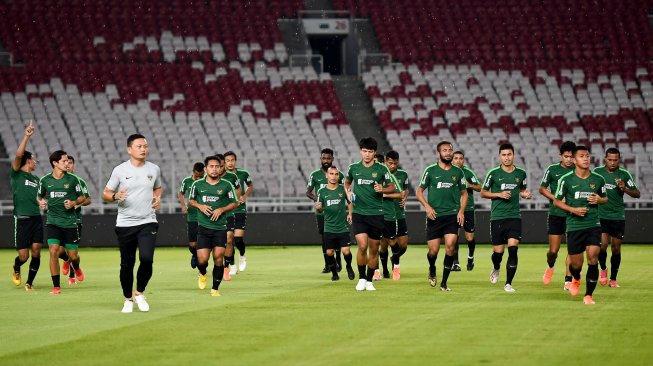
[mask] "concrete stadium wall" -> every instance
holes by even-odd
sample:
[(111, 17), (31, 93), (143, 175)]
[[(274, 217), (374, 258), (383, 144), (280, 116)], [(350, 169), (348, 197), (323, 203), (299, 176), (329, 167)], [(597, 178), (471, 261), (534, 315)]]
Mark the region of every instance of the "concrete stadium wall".
[[(248, 213), (246, 243), (250, 245), (282, 245), (319, 244), (320, 238), (316, 231), (315, 216), (311, 213)], [(107, 247), (118, 246), (114, 231), (115, 215), (89, 215), (84, 218), (84, 228), (81, 247)], [(641, 210), (627, 212), (626, 243), (653, 243), (653, 210)], [(186, 226), (184, 217), (179, 214), (158, 215), (160, 227), (157, 242), (159, 246), (183, 246), (187, 245)], [(547, 243), (546, 225), (547, 215), (545, 211), (529, 211), (523, 213), (523, 243)], [(410, 242), (425, 244), (424, 213), (416, 212), (407, 214)], [(13, 217), (3, 216), (0, 219), (0, 248), (13, 248)], [(489, 212), (476, 212), (476, 236), (479, 243), (489, 243)]]

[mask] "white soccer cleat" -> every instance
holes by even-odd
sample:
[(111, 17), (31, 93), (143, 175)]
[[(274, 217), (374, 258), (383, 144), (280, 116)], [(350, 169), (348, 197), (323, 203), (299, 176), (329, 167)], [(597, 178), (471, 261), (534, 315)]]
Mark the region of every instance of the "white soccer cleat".
[(238, 270), (236, 265), (231, 265), (229, 271), (231, 276), (235, 276), (236, 275)]
[(360, 279), (355, 287), (357, 291), (364, 291), (366, 289), (366, 285), (367, 281), (364, 279)]
[(512, 284), (506, 284), (504, 287), (504, 291), (510, 293), (514, 293), (516, 290), (510, 285)]
[(144, 294), (139, 294), (141, 295), (135, 295), (134, 297), (134, 301), (137, 305), (139, 310), (142, 312), (148, 312), (149, 310), (149, 305), (146, 300)]
[(498, 281), (499, 276), (500, 272), (501, 271), (497, 269), (493, 269), (490, 275), (490, 283), (492, 284), (496, 284)]
[(133, 311), (134, 303), (133, 301), (129, 299), (125, 299), (122, 310), (120, 311), (123, 313), (132, 313)]
[(365, 286), (365, 291), (376, 291), (375, 286), (374, 288), (373, 282), (370, 282), (366, 281)]
[(240, 272), (244, 272), (246, 268), (247, 264), (247, 260), (245, 256), (240, 256), (239, 259), (238, 269)]

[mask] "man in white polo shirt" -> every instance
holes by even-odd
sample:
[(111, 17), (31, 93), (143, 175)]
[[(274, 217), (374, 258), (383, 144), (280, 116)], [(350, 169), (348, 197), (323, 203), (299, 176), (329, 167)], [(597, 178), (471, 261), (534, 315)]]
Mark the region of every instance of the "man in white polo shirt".
[[(146, 301), (143, 293), (152, 275), (153, 267), (153, 257), (158, 227), (155, 210), (159, 208), (162, 192), (160, 168), (156, 165), (145, 160), (148, 154), (148, 146), (145, 137), (139, 134), (132, 134), (127, 141), (127, 149), (130, 159), (114, 168), (103, 192), (103, 201), (108, 202), (118, 202), (118, 212), (115, 231), (117, 235), (121, 258), (120, 279), (121, 285), (125, 299), (122, 313), (132, 313), (135, 300), (140, 311), (149, 312), (149, 305)], [(139, 251), (139, 267), (137, 272), (136, 291), (132, 291), (134, 278), (133, 271), (135, 264), (137, 247)]]

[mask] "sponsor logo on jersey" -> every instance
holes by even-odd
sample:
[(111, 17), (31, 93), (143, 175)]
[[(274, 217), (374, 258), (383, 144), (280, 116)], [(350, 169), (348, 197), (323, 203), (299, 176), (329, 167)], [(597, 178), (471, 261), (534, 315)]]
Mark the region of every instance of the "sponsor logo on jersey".
[(358, 185), (372, 185), (376, 182), (374, 180), (364, 179), (358, 179), (357, 182)]
[(38, 185), (37, 183), (27, 180), (25, 180), (25, 184), (23, 185), (32, 187), (36, 188)]
[(606, 183), (605, 186), (606, 189), (611, 190), (617, 188), (617, 186), (613, 184)]
[(64, 198), (66, 196), (66, 192), (50, 192), (50, 198)]
[(590, 197), (593, 193), (594, 192), (575, 192), (574, 196), (576, 200), (577, 199), (586, 199)]
[(453, 183), (445, 182), (438, 182), (436, 188), (441, 189), (446, 189), (450, 188), (454, 185)]
[(202, 202), (217, 202), (220, 198), (215, 196), (202, 196)]
[(330, 199), (332, 200), (327, 200), (327, 207), (329, 206), (336, 205), (341, 204), (339, 203), (343, 200), (339, 199)]
[(502, 183), (500, 189), (503, 190), (511, 190), (517, 188), (518, 185), (516, 184), (506, 183)]

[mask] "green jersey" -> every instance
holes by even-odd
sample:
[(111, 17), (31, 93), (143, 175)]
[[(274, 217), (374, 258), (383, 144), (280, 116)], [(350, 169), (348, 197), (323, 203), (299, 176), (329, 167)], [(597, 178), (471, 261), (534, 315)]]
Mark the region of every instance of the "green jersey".
[[(198, 203), (210, 206), (214, 210), (224, 207), (234, 202), (237, 202), (237, 196), (235, 188), (232, 183), (223, 178), (214, 184), (209, 184), (204, 177), (196, 181), (192, 184), (189, 196), (189, 200), (194, 200)], [(217, 221), (211, 221), (210, 217), (204, 214), (198, 210), (198, 225), (205, 228), (213, 230), (226, 230), (228, 213), (222, 214)]]
[[(560, 163), (550, 165), (548, 168), (547, 168), (541, 181), (540, 186), (549, 189), (551, 193), (555, 195), (558, 185), (558, 180), (564, 175), (574, 170), (574, 167), (566, 168)], [(554, 206), (552, 199), (549, 202), (549, 215), (552, 216), (566, 217), (567, 213)]]
[(317, 202), (321, 202), (324, 216), (324, 233), (344, 233), (349, 232), (349, 227), (347, 221), (348, 210), (347, 203), (347, 196), (344, 187), (339, 184), (336, 188), (332, 190), (327, 187), (323, 187), (317, 191)]
[(40, 179), (38, 191), (38, 197), (48, 199), (48, 208), (46, 224), (55, 225), (62, 228), (76, 228), (78, 222), (76, 213), (74, 208), (66, 209), (64, 206), (64, 200), (76, 201), (79, 196), (83, 196), (81, 186), (77, 177), (73, 174), (65, 173), (62, 178), (58, 179), (54, 178), (51, 172)]
[(520, 191), (525, 190), (527, 186), (526, 180), (527, 176), (525, 171), (519, 167), (515, 166), (513, 171), (509, 173), (504, 171), (500, 165), (490, 170), (486, 176), (482, 188), (487, 191), (495, 193), (505, 191), (509, 191), (511, 195), (510, 199), (506, 199), (496, 198), (492, 199), (491, 208), (491, 220), (496, 220), (510, 218), (521, 218), (521, 214), (519, 202), (520, 196)]
[[(398, 169), (391, 177), (397, 188), (395, 192), (402, 192), (407, 189), (408, 181), (408, 175), (403, 169)], [(405, 217), (405, 208), (401, 206), (401, 199), (390, 199), (394, 207), (395, 219), (387, 219), (386, 206), (389, 211), (390, 207), (386, 205), (387, 198), (384, 198), (384, 216), (386, 216), (385, 220), (389, 220), (390, 221), (404, 219)]]
[(428, 195), (427, 202), (435, 211), (438, 216), (456, 215), (460, 209), (461, 199), (461, 192), (466, 190), (466, 185), (465, 176), (462, 170), (451, 164), (449, 169), (443, 169), (437, 163), (429, 166), (424, 170), (419, 186), (423, 189), (428, 190)]
[[(76, 176), (79, 182), (82, 193), (83, 194), (85, 198), (89, 198), (90, 196), (88, 192), (87, 183), (82, 179), (77, 176)], [(77, 222), (78, 224), (82, 224), (83, 220), (82, 219), (82, 210), (81, 206), (75, 209), (75, 213), (77, 218)]]
[(615, 172), (609, 172), (605, 166), (596, 167), (593, 172), (603, 177), (605, 181), (605, 186), (608, 199), (607, 203), (599, 206), (599, 214), (601, 219), (618, 220), (625, 220), (625, 208), (623, 199), (624, 193), (619, 187), (616, 181), (620, 180), (624, 182), (626, 187), (630, 190), (638, 189), (638, 188), (631, 174), (626, 170), (620, 167)]
[[(464, 166), (460, 169), (462, 169), (465, 176), (465, 179), (467, 183), (476, 185), (481, 184), (475, 172), (466, 166)], [(465, 211), (475, 211), (474, 190), (471, 188), (467, 188), (468, 195), (468, 199), (467, 204), (465, 207)]]
[[(318, 170), (313, 171), (309, 177), (307, 185), (307, 192), (313, 191), (315, 189), (315, 193), (321, 189), (327, 186), (328, 182), (325, 172), (321, 169), (316, 169)], [(344, 184), (344, 174), (340, 171), (338, 181), (340, 184)], [(324, 212), (320, 212), (316, 211), (316, 215), (320, 216), (324, 215)]]
[(567, 212), (566, 227), (567, 232), (569, 232), (596, 227), (600, 227), (599, 210), (596, 204), (593, 205), (589, 204), (587, 199), (592, 193), (596, 193), (602, 197), (606, 197), (605, 179), (597, 173), (592, 173), (586, 178), (580, 178), (573, 171), (564, 175), (558, 182), (558, 188), (555, 195), (557, 199), (564, 200), (567, 205), (573, 207), (588, 207), (587, 213), (582, 217)]
[[(187, 176), (182, 180), (179, 191), (184, 197), (187, 201), (189, 196), (190, 190), (192, 185), (195, 181), (192, 176)], [(187, 212), (187, 222), (197, 222), (198, 210), (192, 206), (188, 205)]]
[(375, 162), (369, 167), (364, 166), (362, 161), (350, 165), (346, 180), (353, 184), (353, 193), (356, 195), (353, 203), (353, 213), (369, 216), (374, 215), (383, 215), (383, 194), (374, 190), (374, 185), (378, 183), (384, 186), (391, 182), (390, 173), (387, 167), (383, 164)]
[[(241, 188), (240, 182), (238, 177), (235, 173), (225, 170), (225, 174), (220, 178), (226, 180), (229, 182), (233, 185), (236, 192)], [(234, 216), (235, 209), (226, 214), (227, 217), (231, 217)], [(238, 201), (238, 197), (236, 194), (236, 201)]]
[(10, 177), (10, 183), (12, 192), (14, 209), (13, 213), (15, 217), (28, 216), (40, 216), (40, 212), (37, 197), (39, 178), (33, 174), (25, 172), (21, 170), (15, 171), (11, 168)]
[[(252, 185), (252, 181), (250, 175), (248, 171), (243, 169), (236, 169), (235, 175), (237, 175), (240, 185), (242, 188), (241, 196), (245, 194), (245, 190)], [(234, 213), (246, 213), (246, 203), (244, 203), (239, 205), (236, 209), (233, 210)]]

